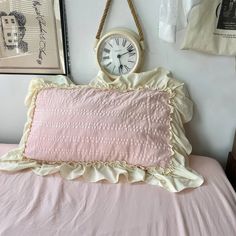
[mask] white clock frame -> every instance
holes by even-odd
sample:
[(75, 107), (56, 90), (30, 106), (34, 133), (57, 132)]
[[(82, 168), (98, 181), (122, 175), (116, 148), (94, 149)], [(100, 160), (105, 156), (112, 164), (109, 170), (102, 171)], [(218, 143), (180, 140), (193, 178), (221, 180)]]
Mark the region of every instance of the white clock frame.
[(104, 41), (106, 41), (106, 39), (114, 35), (119, 35), (122, 37), (126, 37), (134, 46), (137, 54), (137, 58), (135, 66), (132, 69), (128, 74), (136, 72), (140, 69), (143, 59), (143, 55), (144, 47), (142, 43), (140, 43), (139, 36), (134, 32), (133, 31), (126, 28), (115, 28), (117, 29), (113, 29), (107, 33), (100, 39), (95, 47), (96, 55), (96, 59), (97, 63), (101, 70), (102, 71), (110, 77), (110, 78), (115, 79), (123, 75), (115, 75), (108, 72), (104, 69), (100, 62), (99, 57), (100, 48), (103, 44)]

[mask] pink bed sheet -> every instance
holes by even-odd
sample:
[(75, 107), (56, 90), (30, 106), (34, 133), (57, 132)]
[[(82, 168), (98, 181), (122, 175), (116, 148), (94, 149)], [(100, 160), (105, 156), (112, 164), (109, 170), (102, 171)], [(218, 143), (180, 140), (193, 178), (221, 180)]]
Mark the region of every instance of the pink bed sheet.
[[(194, 236), (236, 236), (236, 195), (218, 162), (210, 158), (199, 156), (191, 156), (190, 165), (205, 177), (205, 182), (203, 186), (193, 190), (188, 190), (178, 193), (171, 193), (159, 187), (143, 184), (128, 184), (88, 183), (81, 181), (68, 181), (63, 179), (58, 175), (43, 177), (37, 176), (31, 170), (19, 173), (12, 173), (0, 172), (0, 236), (6, 236), (16, 235), (29, 236), (46, 235), (107, 236)], [(0, 145), (0, 155), (15, 146)]]

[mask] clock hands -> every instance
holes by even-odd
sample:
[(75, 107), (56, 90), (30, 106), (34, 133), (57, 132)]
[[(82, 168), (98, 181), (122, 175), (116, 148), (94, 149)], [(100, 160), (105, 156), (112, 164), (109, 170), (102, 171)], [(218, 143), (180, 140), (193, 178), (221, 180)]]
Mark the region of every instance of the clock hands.
[(119, 73), (121, 76), (123, 69), (123, 65), (120, 65), (119, 68)]
[(120, 64), (119, 69), (119, 73), (121, 76), (122, 72), (123, 66), (121, 63), (120, 57), (122, 56), (118, 55), (117, 54), (117, 58), (119, 59), (119, 64)]
[(122, 56), (132, 52), (135, 50), (133, 49), (134, 50), (130, 50), (125, 53), (121, 54), (119, 54), (118, 53), (117, 58), (121, 58)]
[(130, 69), (129, 67), (125, 65), (125, 66), (121, 63), (121, 57), (129, 53), (131, 53), (135, 50), (132, 48), (130, 49), (128, 49), (128, 51), (122, 54), (118, 54), (117, 57), (119, 60), (119, 65), (120, 63), (119, 70), (119, 74), (122, 74), (123, 72), (123, 71), (124, 66), (128, 72)]

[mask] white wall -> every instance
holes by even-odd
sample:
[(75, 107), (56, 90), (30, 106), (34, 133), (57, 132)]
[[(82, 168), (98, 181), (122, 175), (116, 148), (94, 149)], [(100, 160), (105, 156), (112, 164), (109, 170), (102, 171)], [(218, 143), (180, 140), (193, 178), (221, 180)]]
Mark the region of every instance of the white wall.
[[(157, 36), (158, 28), (158, 12), (159, 0), (134, 0), (142, 21), (147, 41), (147, 47), (145, 61), (144, 70), (160, 66), (163, 66), (171, 70), (177, 78), (185, 82), (189, 89), (191, 96), (195, 103), (195, 113), (194, 118), (191, 123), (187, 126), (187, 132), (193, 145), (194, 153), (211, 156), (225, 163), (228, 153), (232, 146), (233, 137), (236, 126), (236, 83), (235, 62), (233, 58), (210, 56), (194, 52), (183, 51), (179, 50), (184, 34), (184, 32), (179, 32), (177, 44), (173, 45), (160, 41)], [(105, 2), (105, 0), (66, 0), (69, 31), (72, 76), (76, 83), (88, 83), (96, 74), (98, 70), (95, 60), (93, 49), (95, 35)], [(26, 110), (23, 103), (29, 81), (32, 76), (9, 76), (1, 75), (0, 80), (0, 142), (19, 142), (26, 117)], [(125, 0), (116, 0), (113, 8), (112, 15), (106, 28), (107, 29), (114, 27), (129, 27), (135, 30), (135, 27), (126, 5)]]

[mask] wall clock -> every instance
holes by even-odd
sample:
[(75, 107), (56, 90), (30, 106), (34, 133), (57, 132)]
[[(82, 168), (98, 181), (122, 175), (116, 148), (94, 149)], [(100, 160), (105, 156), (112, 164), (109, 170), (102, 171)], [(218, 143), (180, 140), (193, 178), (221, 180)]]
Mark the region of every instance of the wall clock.
[(131, 73), (138, 71), (142, 61), (142, 53), (143, 51), (141, 47), (138, 39), (138, 35), (134, 32), (124, 28), (122, 29), (115, 29), (109, 32), (102, 37), (97, 46), (96, 51), (96, 55), (98, 64), (101, 70), (112, 78), (115, 78), (119, 76)]
[(99, 66), (101, 70), (111, 78), (115, 79), (120, 76), (125, 75), (132, 73), (137, 72), (141, 65), (143, 56), (144, 46), (143, 32), (133, 5), (132, 0), (127, 0), (135, 22), (138, 29), (139, 35), (136, 33), (126, 28), (120, 28), (114, 29), (110, 31), (101, 37), (101, 34), (112, 0), (107, 0), (107, 3), (105, 9), (99, 28), (96, 38), (97, 40), (95, 48), (96, 52), (96, 59)]

